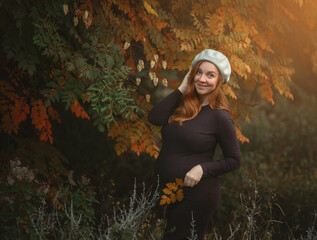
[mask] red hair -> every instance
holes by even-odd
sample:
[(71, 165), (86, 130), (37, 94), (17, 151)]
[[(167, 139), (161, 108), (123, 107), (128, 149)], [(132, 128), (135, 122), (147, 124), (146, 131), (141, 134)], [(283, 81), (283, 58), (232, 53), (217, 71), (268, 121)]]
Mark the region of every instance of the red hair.
[[(199, 96), (195, 88), (194, 83), (194, 77), (196, 74), (199, 67), (206, 60), (201, 60), (196, 63), (188, 77), (188, 88), (181, 97), (179, 106), (175, 110), (173, 114), (169, 117), (168, 123), (171, 123), (173, 120), (179, 123), (177, 124), (182, 126), (182, 122), (188, 120), (192, 119), (196, 117), (200, 111), (202, 106), (199, 100)], [(218, 69), (218, 80), (217, 84), (215, 88), (210, 95), (208, 100), (209, 104), (212, 109), (224, 109), (230, 113), (230, 110), (228, 102), (222, 89), (221, 90), (222, 78), (220, 73)]]

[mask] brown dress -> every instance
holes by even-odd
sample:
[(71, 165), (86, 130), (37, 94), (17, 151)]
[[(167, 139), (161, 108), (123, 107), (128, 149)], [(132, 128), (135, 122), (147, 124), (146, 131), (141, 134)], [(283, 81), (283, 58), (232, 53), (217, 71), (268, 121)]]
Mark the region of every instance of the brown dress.
[[(183, 126), (178, 126), (175, 121), (168, 125), (168, 119), (173, 113), (178, 104), (182, 94), (177, 88), (162, 100), (149, 112), (148, 117), (149, 122), (155, 125), (162, 126), (161, 132), (162, 136), (162, 147), (155, 164), (155, 174), (159, 176), (161, 190), (167, 182), (175, 182), (175, 178), (180, 178), (184, 180), (185, 174), (198, 164), (202, 166), (203, 172), (203, 176), (199, 183), (192, 187), (183, 187), (184, 199), (180, 202), (176, 201), (167, 207), (167, 224), (164, 235), (164, 240), (186, 240), (190, 235), (192, 213), (195, 221), (195, 229), (198, 239), (202, 240), (207, 230), (208, 225), (221, 199), (221, 186), (219, 176), (239, 168), (241, 164), (241, 156), (233, 121), (226, 110), (214, 110), (208, 105), (202, 107), (198, 115), (193, 119), (183, 122)], [(213, 156), (217, 143), (219, 143), (223, 153), (224, 158), (213, 162)], [(174, 226), (175, 231), (169, 233)]]

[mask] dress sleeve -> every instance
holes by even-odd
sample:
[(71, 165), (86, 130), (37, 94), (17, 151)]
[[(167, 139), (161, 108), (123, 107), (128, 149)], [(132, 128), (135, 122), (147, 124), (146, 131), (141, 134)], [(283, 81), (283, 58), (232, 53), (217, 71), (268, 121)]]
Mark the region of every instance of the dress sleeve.
[(203, 176), (219, 176), (234, 170), (240, 168), (241, 164), (241, 156), (239, 144), (237, 139), (236, 132), (234, 127), (234, 123), (228, 112), (225, 110), (216, 110), (220, 112), (217, 115), (217, 138), (223, 153), (223, 159), (215, 161), (205, 162), (201, 164), (203, 171)]
[(182, 92), (177, 88), (172, 92), (164, 98), (156, 105), (152, 108), (148, 114), (148, 121), (153, 124), (158, 126), (162, 125), (167, 124), (169, 118), (173, 113), (177, 106), (178, 101), (182, 95)]

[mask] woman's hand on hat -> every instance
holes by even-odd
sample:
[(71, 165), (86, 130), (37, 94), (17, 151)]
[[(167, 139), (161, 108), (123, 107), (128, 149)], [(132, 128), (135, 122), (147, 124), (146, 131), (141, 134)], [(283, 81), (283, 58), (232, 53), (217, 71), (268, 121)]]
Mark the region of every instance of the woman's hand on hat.
[(201, 179), (203, 175), (203, 170), (201, 165), (199, 164), (194, 167), (188, 172), (186, 174), (184, 180), (184, 186), (192, 187), (198, 183)]
[(185, 76), (181, 84), (178, 88), (182, 93), (186, 92), (188, 88), (189, 84), (189, 76), (192, 69), (191, 67), (190, 69)]

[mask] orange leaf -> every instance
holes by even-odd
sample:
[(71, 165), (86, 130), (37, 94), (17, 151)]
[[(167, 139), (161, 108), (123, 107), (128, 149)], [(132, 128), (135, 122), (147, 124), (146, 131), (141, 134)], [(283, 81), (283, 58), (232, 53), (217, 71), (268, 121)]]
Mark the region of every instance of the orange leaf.
[(165, 195), (162, 195), (161, 198), (163, 199), (167, 199), (169, 198)]
[(170, 189), (174, 191), (176, 191), (178, 188), (177, 184), (173, 183), (167, 183), (166, 186)]
[(166, 203), (166, 199), (161, 199), (160, 204), (161, 205), (167, 204)]
[(6, 112), (2, 117), (1, 122), (2, 120), (2, 124), (1, 128), (5, 130), (4, 131), (8, 133), (9, 134), (13, 133), (12, 132), (12, 131), (16, 133), (14, 134), (17, 134), (19, 126), (16, 124), (15, 123), (12, 119), (10, 112)]
[(86, 119), (90, 120), (90, 119), (88, 115), (84, 110), (83, 108), (79, 103), (77, 99), (75, 99), (73, 104), (71, 106), (71, 110), (74, 114), (75, 112), (76, 117), (78, 118), (80, 117), (84, 119), (86, 118)]
[(242, 143), (247, 142), (249, 142), (249, 139), (242, 134), (240, 129), (236, 127), (235, 128), (237, 136), (237, 137)]
[(59, 123), (61, 123), (61, 121), (60, 117), (58, 113), (53, 107), (49, 106), (47, 110), (48, 114), (51, 118), (53, 120), (55, 120)]
[(180, 188), (176, 193), (176, 197), (178, 201), (182, 201), (184, 197), (183, 192), (182, 188), (181, 190)]
[(176, 196), (173, 192), (173, 194), (171, 194), (170, 198), (173, 204), (174, 203), (176, 202)]
[(49, 121), (47, 113), (46, 108), (43, 104), (42, 100), (40, 99), (38, 100), (33, 100), (31, 104), (33, 105), (32, 109), (31, 110), (31, 116), (32, 122), (39, 131), (41, 131), (40, 140), (44, 140), (45, 141), (49, 140), (51, 143), (53, 142), (51, 126), (51, 122)]
[(132, 143), (131, 146), (131, 150), (137, 153), (138, 157), (140, 154), (141, 153), (145, 151), (145, 147), (143, 143), (144, 142), (136, 141)]
[(10, 107), (12, 110), (11, 114), (12, 116), (12, 120), (18, 124), (23, 121), (26, 120), (27, 117), (27, 113), (28, 115), (30, 111), (29, 109), (29, 105), (26, 104), (23, 100), (23, 98), (21, 98), (15, 101), (15, 105)]
[(176, 178), (176, 182), (181, 188), (184, 184), (184, 183), (182, 179), (178, 178)]
[(163, 191), (165, 194), (172, 194), (172, 191), (168, 188), (164, 188)]

